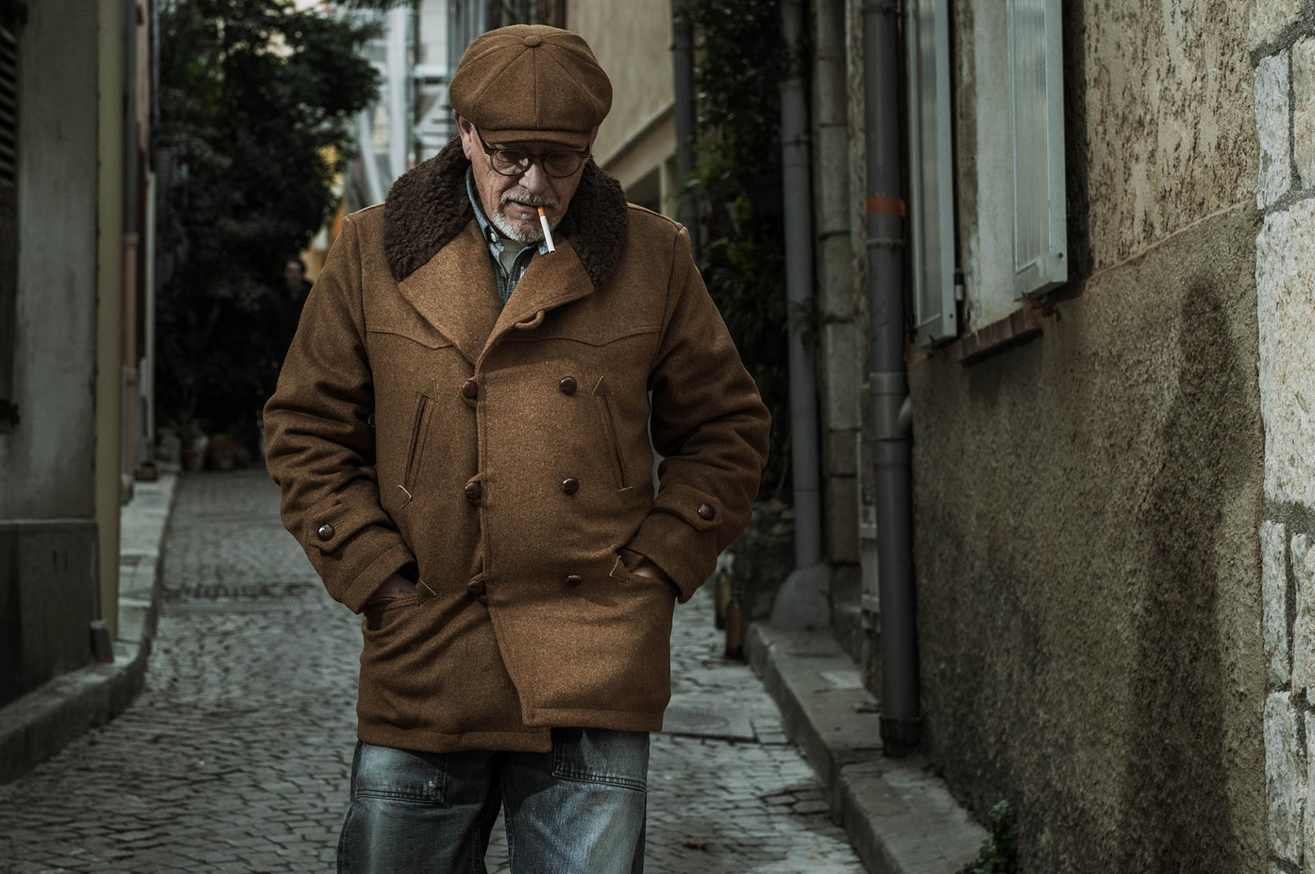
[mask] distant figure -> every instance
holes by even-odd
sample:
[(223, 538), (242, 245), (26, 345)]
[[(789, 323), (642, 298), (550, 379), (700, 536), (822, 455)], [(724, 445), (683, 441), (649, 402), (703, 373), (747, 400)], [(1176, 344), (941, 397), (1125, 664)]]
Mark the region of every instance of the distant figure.
[(306, 265), (300, 257), (293, 256), (286, 260), (283, 272), (284, 286), (273, 296), (274, 324), (278, 345), (277, 349), (278, 361), (282, 361), (295, 333), (305, 301), (312, 287), (312, 283), (305, 278)]

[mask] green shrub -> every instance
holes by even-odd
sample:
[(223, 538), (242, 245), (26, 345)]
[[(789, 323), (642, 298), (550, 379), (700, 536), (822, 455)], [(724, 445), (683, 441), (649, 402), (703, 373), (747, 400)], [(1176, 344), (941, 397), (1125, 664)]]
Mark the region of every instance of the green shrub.
[(765, 482), (784, 482), (789, 440), (788, 382), (786, 355), (788, 322), (812, 323), (809, 314), (789, 314), (784, 279), (784, 237), (781, 212), (781, 162), (779, 82), (784, 73), (785, 46), (781, 32), (779, 0), (692, 0), (682, 9), (696, 42), (694, 81), (698, 107), (695, 128), (696, 166), (677, 195), (691, 200), (706, 233), (699, 259), (699, 269), (773, 418), (772, 441)]
[(989, 836), (981, 847), (978, 858), (963, 868), (959, 874), (1017, 874), (1017, 827), (1015, 814), (1007, 800), (1001, 800), (991, 810), (988, 815)]

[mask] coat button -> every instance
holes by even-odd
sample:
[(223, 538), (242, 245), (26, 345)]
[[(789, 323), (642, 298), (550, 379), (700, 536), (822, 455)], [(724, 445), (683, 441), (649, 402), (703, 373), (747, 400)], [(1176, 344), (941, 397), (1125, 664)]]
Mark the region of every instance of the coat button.
[(486, 589), (485, 581), (478, 577), (470, 580), (466, 585), (467, 593), (473, 597), (483, 594)]
[(579, 487), (579, 480), (573, 477), (568, 477), (562, 481), (561, 486), (563, 492), (569, 495), (575, 493)]
[(475, 380), (471, 379), (467, 379), (462, 383), (461, 392), (465, 398), (473, 400), (478, 396), (478, 386)]
[(705, 503), (699, 506), (697, 512), (700, 517), (705, 520), (710, 520), (714, 518), (715, 512), (713, 508)]
[(468, 481), (464, 489), (465, 497), (472, 503), (477, 503), (480, 499), (482, 492), (481, 484), (477, 481)]
[(565, 579), (566, 584), (570, 586), (579, 586), (583, 581), (583, 577), (579, 574), (569, 574)]
[(335, 532), (333, 525), (329, 523), (323, 523), (317, 530), (317, 536), (322, 540), (328, 540), (332, 538)]
[(572, 377), (568, 376), (561, 379), (559, 383), (559, 388), (561, 392), (567, 395), (571, 395), (576, 391), (577, 385), (577, 381)]

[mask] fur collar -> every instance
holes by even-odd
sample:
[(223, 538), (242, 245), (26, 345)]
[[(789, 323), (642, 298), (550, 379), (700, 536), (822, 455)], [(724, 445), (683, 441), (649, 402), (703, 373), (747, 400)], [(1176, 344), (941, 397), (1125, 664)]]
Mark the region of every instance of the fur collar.
[[(463, 152), (459, 135), (455, 137), (438, 153), (402, 175), (389, 189), (384, 206), (384, 253), (392, 275), (398, 283), (422, 266), (475, 219), (465, 188), (465, 172), (470, 163)], [(576, 253), (595, 287), (601, 287), (617, 264), (625, 241), (628, 212), (626, 197), (619, 183), (589, 158), (566, 215), (553, 235), (570, 239)]]

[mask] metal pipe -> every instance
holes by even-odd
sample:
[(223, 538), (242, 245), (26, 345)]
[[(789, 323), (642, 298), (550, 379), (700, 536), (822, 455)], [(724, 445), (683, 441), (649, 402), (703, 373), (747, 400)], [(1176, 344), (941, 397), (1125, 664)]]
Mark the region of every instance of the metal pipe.
[(410, 43), (411, 10), (403, 6), (390, 9), (386, 14), (386, 41), (385, 68), (387, 84), (387, 103), (389, 130), (388, 141), (388, 157), (389, 183), (404, 174), (409, 168), (411, 114), (408, 108), (411, 104), (408, 50)]
[[(810, 148), (805, 77), (804, 34), (807, 20), (805, 4), (799, 0), (781, 0), (781, 12), (787, 59), (787, 74), (780, 84), (785, 274), (789, 318), (791, 322), (814, 313), (814, 282)], [(792, 324), (789, 331), (789, 396), (791, 423), (791, 454), (796, 570), (806, 569), (822, 561), (822, 550), (817, 395), (814, 356), (799, 327)]]
[[(694, 130), (695, 112), (692, 35), (682, 13), (687, 0), (671, 0), (672, 29), (673, 37), (674, 110), (676, 130), (676, 151), (678, 184), (683, 190), (687, 178), (695, 169)], [(700, 248), (699, 242), (697, 206), (691, 199), (682, 195), (677, 203), (677, 220), (689, 230), (691, 251), (694, 261), (698, 261)]]
[(910, 444), (912, 419), (905, 364), (904, 252), (905, 232), (901, 147), (903, 136), (900, 115), (898, 6), (888, 0), (869, 0), (863, 6), (864, 77), (867, 160), (867, 253), (871, 356), (871, 405), (875, 437), (873, 444), (877, 513), (882, 689), (881, 737), (886, 756), (898, 756), (915, 748), (921, 739), (915, 594), (912, 561)]

